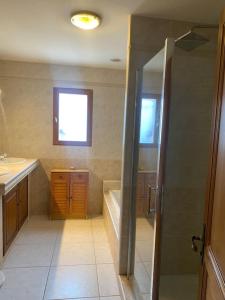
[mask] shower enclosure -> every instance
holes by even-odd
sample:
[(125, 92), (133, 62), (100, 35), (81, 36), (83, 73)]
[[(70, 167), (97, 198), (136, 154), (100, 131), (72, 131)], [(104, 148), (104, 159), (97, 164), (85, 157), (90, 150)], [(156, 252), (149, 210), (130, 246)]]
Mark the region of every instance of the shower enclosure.
[[(157, 54), (149, 55), (149, 59), (138, 72), (136, 86), (135, 123), (135, 140), (133, 152), (133, 159), (130, 216), (129, 228), (127, 273), (133, 285), (135, 292), (140, 299), (183, 300), (196, 300), (200, 293), (202, 249), (201, 239), (204, 233), (204, 208), (210, 140), (211, 117), (215, 78), (216, 48), (217, 30), (205, 28), (199, 28), (197, 33), (190, 32), (184, 35), (184, 39), (173, 39), (167, 39), (164, 47)], [(126, 195), (126, 180), (123, 189), (124, 198)]]

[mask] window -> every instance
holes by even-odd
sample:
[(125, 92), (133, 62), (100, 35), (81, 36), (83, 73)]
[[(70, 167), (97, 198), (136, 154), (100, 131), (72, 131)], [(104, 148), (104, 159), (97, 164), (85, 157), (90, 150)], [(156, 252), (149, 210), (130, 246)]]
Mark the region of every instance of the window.
[(85, 89), (63, 88), (54, 88), (53, 91), (53, 144), (56, 145), (90, 146), (92, 145), (92, 118), (93, 96), (93, 91)]
[(156, 146), (158, 138), (159, 122), (159, 106), (160, 100), (159, 95), (149, 94), (144, 94), (142, 97), (141, 111), (141, 115), (140, 136), (140, 145), (145, 146)]

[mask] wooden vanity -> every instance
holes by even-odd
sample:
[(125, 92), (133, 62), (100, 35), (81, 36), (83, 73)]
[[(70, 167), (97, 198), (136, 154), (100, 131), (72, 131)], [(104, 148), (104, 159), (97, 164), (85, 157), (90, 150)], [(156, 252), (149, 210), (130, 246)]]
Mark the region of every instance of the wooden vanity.
[(59, 169), (55, 169), (51, 171), (51, 190), (50, 211), (50, 215), (51, 219), (64, 219), (83, 218), (87, 218), (87, 205), (88, 201), (89, 179), (89, 170)]
[(0, 209), (0, 261), (2, 260), (9, 247), (15, 238), (20, 229), (25, 221), (28, 217), (29, 213), (29, 178), (30, 174), (39, 164), (38, 160), (34, 159), (26, 159), (23, 163), (7, 165), (9, 171), (6, 175), (0, 176), (0, 202), (1, 200)]
[(14, 187), (10, 192), (3, 196), (3, 253), (5, 254), (12, 242), (28, 216), (28, 177), (26, 176), (23, 180)]

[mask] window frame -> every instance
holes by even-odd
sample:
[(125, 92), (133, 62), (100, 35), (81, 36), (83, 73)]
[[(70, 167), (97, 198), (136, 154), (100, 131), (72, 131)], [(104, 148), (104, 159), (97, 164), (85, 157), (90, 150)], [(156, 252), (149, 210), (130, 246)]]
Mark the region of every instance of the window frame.
[[(142, 100), (143, 98), (148, 99), (156, 99), (156, 120), (160, 121), (159, 120), (161, 96), (160, 94), (148, 93), (143, 93), (141, 96), (141, 110), (142, 108)], [(158, 145), (157, 141), (159, 136), (159, 126), (155, 126), (154, 137), (154, 143), (140, 143), (139, 141), (139, 146), (142, 148), (156, 148)], [(141, 117), (140, 119), (140, 136), (141, 134)]]
[[(53, 90), (53, 145), (75, 146), (92, 146), (92, 125), (93, 105), (93, 90), (89, 89), (68, 88), (54, 87)], [(59, 94), (61, 93), (70, 94), (74, 94), (87, 95), (87, 140), (85, 141), (60, 141), (59, 138), (59, 121), (58, 123), (59, 115)]]

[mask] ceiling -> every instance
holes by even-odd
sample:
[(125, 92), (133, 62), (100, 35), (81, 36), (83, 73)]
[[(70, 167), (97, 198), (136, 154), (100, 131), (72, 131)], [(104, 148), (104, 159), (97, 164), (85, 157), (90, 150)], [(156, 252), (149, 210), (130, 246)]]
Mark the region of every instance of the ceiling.
[[(138, 14), (177, 20), (190, 21), (201, 23), (210, 23), (214, 24), (218, 23), (219, 14), (225, 5), (224, 0), (18, 0), (0, 0), (0, 59), (33, 62), (44, 62), (75, 65), (80, 65), (104, 67), (117, 68), (124, 68), (126, 60), (126, 56), (128, 29), (128, 16), (131, 14)], [(70, 22), (70, 16), (72, 12), (78, 10), (92, 10), (99, 14), (103, 17), (103, 21), (100, 27), (94, 31), (81, 31), (72, 26)], [(121, 62), (114, 63), (109, 60), (113, 58), (120, 58)]]

